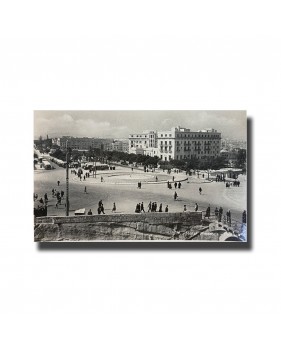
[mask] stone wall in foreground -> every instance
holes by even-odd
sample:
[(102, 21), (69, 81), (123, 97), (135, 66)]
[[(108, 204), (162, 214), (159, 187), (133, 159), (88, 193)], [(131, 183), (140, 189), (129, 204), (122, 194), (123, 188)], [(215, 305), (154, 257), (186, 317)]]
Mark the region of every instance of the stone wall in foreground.
[(202, 212), (186, 212), (182, 213), (154, 213), (132, 214), (121, 214), (82, 216), (60, 217), (42, 217), (36, 218), (34, 232), (34, 241), (74, 241), (117, 240), (165, 240), (178, 238), (183, 239), (190, 239), (200, 230), (202, 221)]

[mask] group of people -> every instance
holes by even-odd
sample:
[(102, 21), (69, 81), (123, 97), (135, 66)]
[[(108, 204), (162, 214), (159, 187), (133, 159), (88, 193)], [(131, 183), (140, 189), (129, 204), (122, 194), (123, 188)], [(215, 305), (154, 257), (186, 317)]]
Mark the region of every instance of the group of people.
[[(150, 201), (149, 205), (148, 203), (148, 212), (157, 212), (157, 202), (153, 202)], [(162, 203), (160, 203), (158, 211), (161, 212), (162, 212)]]
[[(104, 207), (102, 200), (101, 199), (98, 203), (98, 207), (97, 210), (98, 214), (105, 214)], [(116, 206), (115, 201), (113, 204), (112, 213), (115, 213), (116, 211)], [(87, 215), (93, 215), (92, 211), (90, 208), (87, 213)]]
[[(177, 188), (180, 189), (182, 185), (181, 182), (174, 182), (174, 188), (177, 189)], [(172, 185), (169, 180), (168, 182), (167, 180), (167, 187), (168, 189), (172, 189)]]
[(217, 174), (216, 176), (216, 180), (214, 181), (219, 182), (225, 182), (226, 180), (225, 179), (225, 175), (223, 174), (219, 175), (221, 174)]
[(219, 210), (216, 206), (215, 211), (215, 216), (219, 223), (220, 222), (222, 221), (223, 209), (221, 206), (220, 206)]
[[(163, 207), (161, 202), (158, 209), (158, 207), (157, 202), (152, 202), (150, 201), (147, 208), (147, 212), (163, 212)], [(141, 203), (137, 203), (135, 210), (135, 213), (145, 213), (144, 204), (142, 201)], [(168, 206), (167, 204), (164, 211), (167, 212), (168, 212)]]
[(235, 187), (239, 187), (240, 185), (240, 181), (239, 180), (235, 180), (233, 183), (234, 188)]

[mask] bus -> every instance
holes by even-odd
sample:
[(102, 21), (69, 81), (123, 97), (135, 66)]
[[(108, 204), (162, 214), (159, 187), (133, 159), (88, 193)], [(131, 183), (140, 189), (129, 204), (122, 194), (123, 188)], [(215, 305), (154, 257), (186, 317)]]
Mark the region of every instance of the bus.
[(51, 164), (46, 160), (43, 160), (42, 163), (45, 170), (51, 170), (52, 168)]

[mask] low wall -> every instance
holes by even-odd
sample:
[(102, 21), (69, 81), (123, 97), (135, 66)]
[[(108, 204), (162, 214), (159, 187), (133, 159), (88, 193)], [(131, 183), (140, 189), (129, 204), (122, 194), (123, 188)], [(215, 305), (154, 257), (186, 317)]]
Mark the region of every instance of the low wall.
[(52, 217), (39, 217), (35, 219), (34, 238), (35, 241), (74, 241), (115, 240), (162, 240), (173, 239), (176, 235), (183, 234), (193, 236), (192, 227), (202, 224), (202, 212), (185, 212), (183, 213), (153, 213), (131, 214), (94, 215), (88, 216)]

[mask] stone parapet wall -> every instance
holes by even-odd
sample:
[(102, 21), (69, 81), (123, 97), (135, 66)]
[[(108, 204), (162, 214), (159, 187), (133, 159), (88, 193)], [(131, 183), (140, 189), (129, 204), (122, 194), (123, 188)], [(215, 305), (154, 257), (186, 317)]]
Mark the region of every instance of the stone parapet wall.
[(42, 217), (36, 218), (35, 222), (34, 237), (35, 241), (84, 241), (107, 240), (162, 240), (171, 239), (179, 233), (189, 235), (191, 229), (195, 226), (201, 225), (202, 221), (202, 212), (186, 212), (182, 213), (153, 213), (131, 214), (94, 215), (88, 216), (52, 217)]

